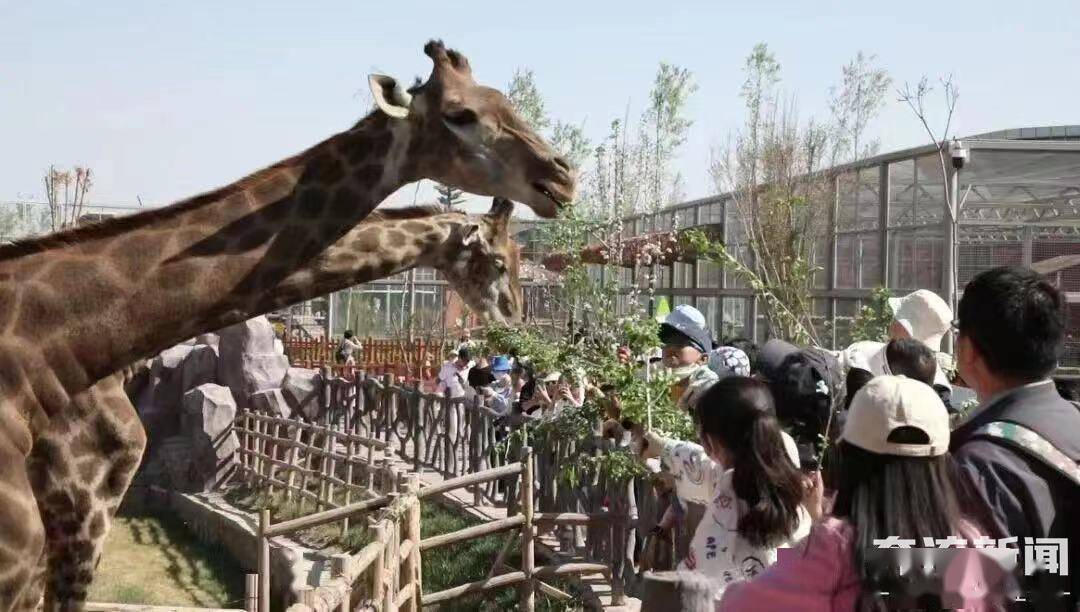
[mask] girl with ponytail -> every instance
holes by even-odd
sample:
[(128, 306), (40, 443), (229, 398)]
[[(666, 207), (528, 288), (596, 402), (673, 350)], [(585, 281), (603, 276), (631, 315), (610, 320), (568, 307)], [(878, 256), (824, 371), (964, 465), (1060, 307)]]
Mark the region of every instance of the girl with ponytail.
[(714, 384), (699, 396), (692, 411), (702, 445), (662, 438), (654, 433), (647, 433), (642, 443), (642, 457), (658, 457), (674, 476), (679, 498), (702, 502), (708, 508), (692, 539), (689, 554), (679, 568), (701, 572), (716, 581), (718, 597), (728, 584), (751, 579), (776, 561), (778, 548), (788, 547), (809, 533), (810, 517), (802, 503), (805, 492), (805, 479), (798, 467), (798, 456), (794, 441), (782, 431), (776, 418), (771, 395), (766, 384), (746, 377), (728, 377)]

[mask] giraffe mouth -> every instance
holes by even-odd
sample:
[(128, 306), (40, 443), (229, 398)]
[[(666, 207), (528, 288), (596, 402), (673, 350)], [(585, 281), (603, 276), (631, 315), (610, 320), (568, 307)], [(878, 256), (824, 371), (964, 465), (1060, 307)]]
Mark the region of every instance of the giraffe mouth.
[(557, 195), (541, 182), (533, 182), (532, 187), (542, 195), (552, 201), (557, 207), (561, 207), (567, 205), (568, 199)]

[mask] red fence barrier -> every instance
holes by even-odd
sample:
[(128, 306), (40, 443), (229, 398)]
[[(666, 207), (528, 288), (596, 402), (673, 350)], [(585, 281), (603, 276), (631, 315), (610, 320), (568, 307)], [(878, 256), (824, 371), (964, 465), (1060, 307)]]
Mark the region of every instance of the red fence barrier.
[(355, 353), (356, 364), (348, 365), (337, 362), (336, 355), (340, 340), (328, 339), (302, 339), (286, 336), (284, 340), (285, 353), (293, 366), (309, 368), (329, 367), (335, 376), (352, 379), (358, 370), (364, 370), (370, 375), (394, 374), (396, 379), (429, 381), (433, 380), (452, 345), (448, 342), (428, 342), (419, 338), (413, 342), (369, 338), (361, 340), (362, 350)]

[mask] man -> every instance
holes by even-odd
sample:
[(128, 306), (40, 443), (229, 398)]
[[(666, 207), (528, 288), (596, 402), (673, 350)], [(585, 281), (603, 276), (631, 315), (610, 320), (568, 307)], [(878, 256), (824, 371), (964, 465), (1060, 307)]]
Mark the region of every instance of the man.
[[(950, 412), (954, 411), (951, 400), (952, 390), (949, 380), (939, 364), (949, 361), (948, 356), (941, 353), (941, 340), (948, 331), (953, 318), (951, 309), (946, 302), (933, 291), (921, 289), (900, 298), (889, 298), (889, 304), (893, 311), (893, 319), (888, 328), (889, 340), (910, 339), (919, 341), (932, 351), (938, 361), (933, 386)], [(886, 343), (871, 341), (855, 342), (844, 350), (834, 353), (846, 371), (857, 368), (868, 371), (874, 376), (889, 374), (885, 355)]]
[[(1021, 585), (1029, 602), (1047, 590), (1071, 589), (1072, 607), (1060, 608), (1043, 600), (1035, 604), (1036, 609), (1074, 609), (1080, 589), (1080, 571), (1075, 562), (1080, 542), (1080, 409), (1059, 395), (1050, 377), (1063, 353), (1066, 333), (1063, 296), (1052, 284), (1032, 270), (1004, 266), (981, 273), (968, 284), (959, 305), (957, 361), (960, 374), (975, 392), (982, 405), (952, 433), (951, 449), (968, 485), (989, 511), (988, 521), (999, 537), (1015, 537), (1021, 550), (1017, 560)], [(1069, 538), (1072, 561), (1068, 578), (1044, 572), (1033, 578), (1025, 578), (1027, 557), (1036, 551), (1025, 538)]]
[(666, 318), (660, 327), (659, 336), (662, 345), (663, 362), (680, 381), (673, 386), (672, 393), (677, 405), (689, 411), (693, 406), (693, 402), (700, 393), (720, 378), (708, 366), (710, 353), (713, 347), (712, 336), (703, 314), (694, 307), (687, 305), (678, 305)]
[(490, 367), (492, 378), (491, 383), (482, 387), (478, 392), (483, 396), (488, 407), (498, 416), (504, 416), (509, 413), (516, 398), (514, 377), (511, 372), (512, 368), (508, 356), (498, 355), (493, 358)]
[(445, 393), (449, 398), (457, 398), (464, 397), (467, 384), (469, 370), (472, 365), (469, 350), (464, 348), (458, 351), (456, 359), (444, 363), (437, 377), (438, 381), (437, 392), (441, 394)]

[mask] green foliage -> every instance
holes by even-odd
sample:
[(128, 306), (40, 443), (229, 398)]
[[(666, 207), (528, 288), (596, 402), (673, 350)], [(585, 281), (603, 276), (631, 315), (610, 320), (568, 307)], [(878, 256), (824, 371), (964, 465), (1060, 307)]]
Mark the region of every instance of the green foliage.
[[(810, 308), (808, 287), (813, 275), (819, 268), (810, 265), (804, 258), (793, 257), (786, 262), (787, 278), (792, 284), (770, 283), (761, 275), (740, 261), (721, 243), (710, 239), (705, 233), (699, 230), (689, 230), (681, 234), (682, 248), (705, 260), (713, 262), (733, 273), (754, 290), (759, 298), (763, 299), (769, 310), (774, 333), (781, 338), (800, 345), (816, 344), (815, 331), (809, 323)], [(806, 291), (800, 291), (805, 286)]]
[(852, 323), (851, 334), (853, 341), (873, 341), (884, 342), (888, 340), (888, 328), (894, 315), (888, 301), (893, 295), (888, 288), (879, 287), (874, 290), (869, 304), (864, 304)]
[(533, 71), (527, 68), (519, 69), (515, 71), (507, 90), (507, 97), (514, 108), (534, 130), (542, 133), (551, 123), (545, 107), (545, 102), (535, 83), (535, 76)]

